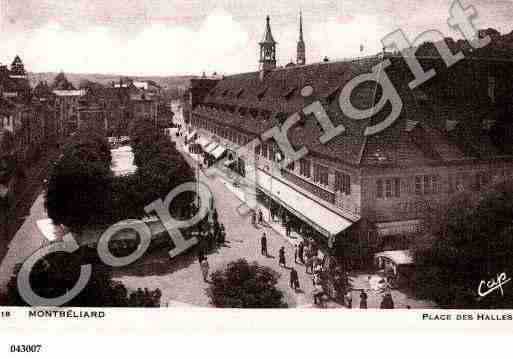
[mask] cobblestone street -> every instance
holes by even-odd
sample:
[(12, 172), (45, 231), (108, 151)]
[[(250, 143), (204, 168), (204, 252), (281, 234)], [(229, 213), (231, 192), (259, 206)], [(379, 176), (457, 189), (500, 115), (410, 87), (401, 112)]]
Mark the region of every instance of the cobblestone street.
[[(215, 252), (208, 256), (211, 271), (222, 269), (226, 263), (243, 258), (272, 268), (281, 274), (278, 286), (284, 292), (287, 303), (292, 307), (312, 307), (313, 300), (311, 294), (313, 288), (311, 275), (305, 273), (304, 266), (294, 263), (294, 254), (293, 245), (269, 227), (265, 226), (255, 227), (249, 223), (249, 218), (241, 217), (236, 210), (241, 201), (217, 179), (208, 180), (202, 175), (202, 180), (207, 181), (210, 188), (214, 195), (220, 222), (225, 225), (227, 242), (225, 246), (218, 248)], [(170, 259), (166, 252), (153, 254), (134, 266), (115, 270), (115, 276), (130, 288), (147, 287), (151, 289), (161, 288), (163, 295), (163, 304), (168, 303), (175, 304), (186, 303), (199, 306), (209, 306), (209, 300), (205, 291), (209, 285), (203, 281), (197, 258), (193, 252), (180, 257), (175, 261)], [(302, 292), (295, 293), (289, 286), (289, 270), (279, 267), (278, 262), (278, 251), (281, 246), (285, 247), (287, 266), (294, 266), (298, 272)], [(266, 258), (260, 254), (260, 237), (264, 231), (268, 238), (268, 251), (270, 256)]]

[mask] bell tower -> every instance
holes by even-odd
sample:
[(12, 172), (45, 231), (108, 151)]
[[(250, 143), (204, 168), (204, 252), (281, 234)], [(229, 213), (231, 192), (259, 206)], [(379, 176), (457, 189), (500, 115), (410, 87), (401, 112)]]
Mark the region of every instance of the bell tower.
[(297, 45), (297, 65), (305, 65), (306, 63), (306, 56), (305, 45), (303, 37), (303, 29), (302, 14), (300, 11), (299, 28), (299, 39)]
[(259, 43), (260, 47), (260, 70), (270, 70), (276, 68), (276, 44), (277, 44), (272, 35), (270, 24), (270, 19), (269, 14), (266, 18), (266, 29), (263, 41)]

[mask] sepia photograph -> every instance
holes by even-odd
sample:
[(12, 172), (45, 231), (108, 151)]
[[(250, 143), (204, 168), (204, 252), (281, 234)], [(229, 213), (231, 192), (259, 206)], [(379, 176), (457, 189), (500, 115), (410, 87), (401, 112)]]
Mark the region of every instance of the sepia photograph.
[[(0, 0), (0, 326), (18, 307), (28, 311), (28, 318), (107, 319), (112, 308), (141, 308), (146, 314), (156, 310), (277, 309), (277, 314), (302, 310), (360, 314), (406, 310), (419, 311), (418, 322), (452, 320), (513, 321), (513, 240), (513, 2), (476, 0), (262, 0)], [(37, 351), (34, 347), (13, 347), (10, 352)], [(446, 310), (473, 310), (463, 316)]]

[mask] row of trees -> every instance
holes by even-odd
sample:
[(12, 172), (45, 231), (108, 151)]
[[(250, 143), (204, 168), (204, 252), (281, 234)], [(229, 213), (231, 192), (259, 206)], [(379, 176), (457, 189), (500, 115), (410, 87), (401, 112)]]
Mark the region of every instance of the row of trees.
[[(481, 281), (487, 282), (504, 272), (509, 276), (513, 274), (513, 208), (513, 181), (496, 185), (481, 196), (465, 192), (454, 198), (448, 206), (440, 212), (432, 216), (430, 224), (434, 241), (433, 247), (416, 251), (417, 272), (414, 282), (415, 294), (420, 297), (433, 300), (441, 306), (447, 308), (511, 308), (513, 304), (513, 296), (506, 294), (508, 288), (504, 288), (504, 297), (499, 290), (484, 297), (478, 296), (478, 288)], [(482, 290), (485, 291), (489, 288), (485, 285)]]
[[(91, 129), (81, 129), (65, 144), (61, 158), (55, 164), (48, 183), (45, 202), (49, 217), (56, 223), (65, 225), (76, 233), (91, 227), (105, 227), (122, 220), (145, 217), (144, 207), (160, 198), (165, 198), (170, 191), (182, 183), (194, 180), (193, 173), (173, 143), (151, 125), (143, 123), (131, 129), (131, 139), (135, 160), (138, 170), (134, 174), (115, 178), (111, 170), (111, 153), (109, 144), (103, 136)], [(140, 290), (130, 293), (122, 283), (112, 280), (110, 272), (107, 268), (93, 263), (93, 272), (87, 287), (67, 305), (74, 306), (151, 307), (160, 305), (161, 293), (158, 289), (154, 291)], [(79, 253), (72, 255), (60, 253), (45, 258), (38, 263), (32, 273), (31, 284), (38, 295), (48, 298), (59, 296), (72, 288), (78, 279), (83, 259)], [(10, 305), (25, 305), (17, 290), (16, 276), (12, 276), (7, 301)], [(173, 202), (171, 210), (175, 212), (187, 204), (188, 197), (182, 196)]]
[[(133, 127), (130, 135), (135, 164), (139, 167), (135, 174), (128, 176), (114, 178), (113, 206), (114, 210), (113, 216), (118, 220), (129, 218), (140, 218), (145, 215), (144, 207), (158, 199), (164, 199), (171, 190), (184, 183), (194, 181), (194, 173), (177, 148), (162, 132), (157, 132), (149, 123), (141, 123)], [(179, 209), (186, 207), (190, 201), (191, 196), (179, 196), (170, 209), (172, 213), (180, 212)]]
[[(141, 218), (146, 215), (143, 208), (157, 199), (164, 199), (170, 191), (180, 184), (194, 180), (194, 173), (172, 142), (150, 124), (142, 123), (135, 126), (131, 132), (131, 141), (135, 159), (138, 170), (134, 174), (115, 178), (111, 170), (111, 154), (109, 144), (103, 136), (91, 129), (79, 130), (64, 146), (63, 155), (55, 165), (49, 179), (45, 202), (49, 217), (56, 223), (65, 225), (75, 233), (92, 226), (104, 226), (130, 218)], [(186, 196), (174, 204), (175, 210), (185, 205)]]

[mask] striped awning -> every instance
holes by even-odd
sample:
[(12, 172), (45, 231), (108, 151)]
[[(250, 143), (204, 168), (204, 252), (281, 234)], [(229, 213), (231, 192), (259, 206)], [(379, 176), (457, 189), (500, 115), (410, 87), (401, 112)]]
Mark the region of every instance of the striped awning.
[(217, 142), (213, 142), (211, 143), (203, 149), (207, 153), (211, 153), (219, 144)]
[(222, 157), (226, 152), (226, 148), (223, 146), (220, 145), (214, 149), (211, 153), (211, 154), (216, 160)]
[(198, 139), (197, 142), (201, 147), (205, 150), (208, 145), (210, 144), (210, 140), (206, 138), (202, 137)]

